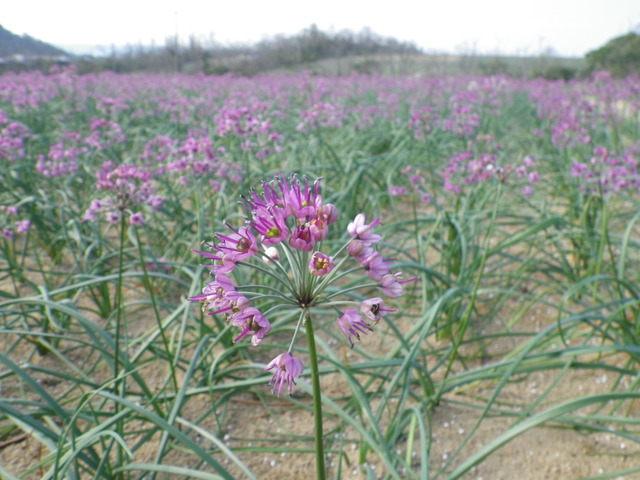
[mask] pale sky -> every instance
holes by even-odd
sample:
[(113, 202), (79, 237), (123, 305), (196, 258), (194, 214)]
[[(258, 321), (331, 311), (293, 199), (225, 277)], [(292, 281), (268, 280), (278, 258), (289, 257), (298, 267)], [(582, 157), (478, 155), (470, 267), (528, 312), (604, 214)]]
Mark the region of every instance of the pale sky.
[(467, 53), (487, 53), (535, 55), (550, 47), (560, 55), (581, 56), (612, 38), (640, 27), (640, 0), (395, 0), (391, 1), (375, 0), (113, 0), (101, 2), (90, 2), (86, 0), (31, 0), (5, 1), (0, 13), (0, 25), (16, 34), (25, 34), (79, 54), (92, 45), (110, 46), (164, 44), (166, 39), (177, 34), (183, 41), (192, 36), (205, 41), (211, 39), (223, 44), (234, 43), (250, 44), (280, 34), (289, 35), (297, 33), (315, 23), (321, 31), (336, 32), (345, 29), (358, 32), (367, 26), (376, 34), (414, 43), (428, 52)]

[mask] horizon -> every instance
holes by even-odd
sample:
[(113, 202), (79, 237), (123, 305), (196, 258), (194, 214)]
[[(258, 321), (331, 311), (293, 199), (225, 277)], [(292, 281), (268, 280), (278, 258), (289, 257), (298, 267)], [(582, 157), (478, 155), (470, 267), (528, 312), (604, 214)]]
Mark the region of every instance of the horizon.
[[(428, 50), (409, 41), (405, 41), (400, 38), (382, 35), (366, 26), (364, 29), (370, 30), (372, 34), (382, 39), (393, 39), (399, 42), (415, 45), (420, 51), (422, 55), (431, 56), (448, 56), (452, 57), (463, 56), (496, 57), (535, 58), (545, 56), (558, 58), (579, 59), (587, 55), (563, 55), (550, 47), (538, 52), (527, 51), (513, 52), (488, 51), (479, 52), (472, 46), (464, 45), (459, 47), (456, 51)], [(165, 48), (169, 41), (174, 41), (170, 36), (162, 43), (153, 43), (145, 44), (141, 43), (113, 44), (58, 44), (47, 41), (27, 33), (18, 34), (0, 24), (6, 30), (15, 35), (32, 37), (32, 39), (46, 43), (60, 49), (73, 56), (81, 56), (86, 55), (98, 58), (108, 56), (114, 53), (122, 53), (132, 48), (153, 49), (160, 49)], [(277, 34), (266, 36), (262, 39), (253, 43), (247, 42), (217, 42), (211, 43), (206, 39), (196, 38), (205, 49), (226, 48), (254, 48), (262, 41), (274, 41), (281, 37), (290, 38), (301, 34), (311, 27), (307, 26), (289, 35)], [(179, 38), (178, 42), (183, 48), (188, 46), (190, 38)], [(335, 31), (327, 31), (319, 29), (323, 33), (331, 35), (339, 33)], [(341, 29), (357, 35), (362, 32), (346, 29)]]
[[(108, 8), (97, 11), (76, 0), (59, 0), (55, 3), (42, 0), (33, 0), (11, 5), (3, 14), (3, 27), (17, 35), (25, 34), (75, 54), (81, 54), (99, 49), (118, 49), (129, 46), (163, 46), (168, 38), (178, 37), (184, 43), (192, 36), (201, 41), (211, 41), (223, 46), (252, 46), (263, 40), (295, 35), (314, 24), (323, 32), (332, 33), (347, 30), (356, 33), (368, 28), (378, 36), (414, 44), (426, 53), (467, 54), (513, 56), (536, 56), (551, 51), (562, 57), (581, 57), (616, 37), (640, 27), (640, 4), (635, 0), (612, 0), (606, 3), (599, 0), (539, 0), (535, 5), (515, 4), (509, 0), (486, 0), (480, 4), (472, 0), (459, 0), (443, 5), (427, 0), (417, 7), (412, 0), (396, 0), (392, 14), (384, 5), (369, 5), (359, 1), (325, 0), (322, 9), (301, 12), (293, 0), (276, 0), (267, 4), (253, 0), (247, 0), (241, 4), (202, 5), (195, 0), (165, 0), (129, 2), (122, 0), (113, 0)], [(37, 17), (32, 15), (34, 8), (40, 13)]]

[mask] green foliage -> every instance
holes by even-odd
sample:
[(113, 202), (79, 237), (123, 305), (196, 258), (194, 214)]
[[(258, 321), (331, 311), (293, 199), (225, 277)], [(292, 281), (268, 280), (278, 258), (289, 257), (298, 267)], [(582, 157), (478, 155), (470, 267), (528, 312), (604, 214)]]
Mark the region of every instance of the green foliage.
[(629, 33), (611, 40), (601, 47), (595, 50), (589, 52), (586, 56), (589, 66), (592, 71), (601, 70), (606, 70), (615, 76), (621, 77), (634, 73), (640, 73), (640, 35), (630, 31)]
[(535, 76), (543, 78), (549, 80), (561, 80), (568, 81), (578, 76), (579, 71), (574, 67), (556, 64), (549, 66), (542, 71), (535, 74)]
[[(533, 82), (528, 89), (492, 90), (497, 95), (475, 105), (482, 116), (476, 130), (465, 138), (435, 124), (430, 131), (407, 129), (410, 116), (429, 103), (444, 119), (454, 94), (470, 95), (515, 80), (498, 77), (433, 82), (450, 89), (429, 98), (422, 80), (406, 79), (406, 86), (378, 76), (336, 81), (305, 76), (291, 91), (269, 78), (220, 80), (172, 76), (169, 95), (161, 77), (144, 77), (144, 88), (118, 109), (101, 113), (104, 84), (95, 84), (87, 100), (70, 99), (79, 76), (40, 104), (14, 106), (7, 100), (0, 109), (30, 128), (23, 158), (1, 163), (0, 205), (16, 205), (33, 224), (29, 233), (0, 238), (0, 443), (4, 446), (0, 477), (61, 479), (285, 478), (292, 463), (313, 460), (309, 369), (300, 376), (292, 398), (277, 398), (264, 388), (270, 377), (263, 369), (274, 353), (287, 348), (292, 328), (291, 316), (272, 314), (273, 331), (258, 348), (233, 340), (237, 331), (222, 315), (209, 315), (185, 298), (199, 294), (210, 277), (195, 252), (216, 232), (241, 225), (246, 214), (237, 200), (277, 172), (323, 177), (322, 198), (338, 207), (340, 232), (359, 211), (382, 219), (383, 250), (406, 278), (417, 277), (391, 305), (399, 311), (385, 317), (350, 351), (330, 315), (315, 317), (326, 435), (323, 439), (331, 478), (361, 475), (372, 479), (460, 479), (528, 432), (541, 427), (568, 430), (584, 438), (599, 432), (626, 443), (630, 451), (612, 453), (627, 470), (604, 472), (596, 479), (640, 472), (635, 448), (640, 444), (640, 424), (636, 417), (640, 355), (640, 251), (638, 190), (608, 190), (583, 184), (569, 172), (574, 162), (590, 163), (592, 145), (552, 142), (553, 119), (541, 115), (533, 96), (563, 84), (575, 105), (587, 105), (587, 133), (611, 152), (627, 150), (638, 137), (637, 115), (614, 114), (597, 81)], [(147, 140), (162, 135), (183, 138), (190, 129), (206, 130), (213, 151), (232, 160), (245, 174), (238, 183), (196, 172), (158, 176), (158, 190), (166, 201), (158, 212), (149, 212), (144, 227), (83, 221), (84, 212), (96, 194), (95, 173), (105, 160), (139, 166)], [(125, 127), (128, 142), (86, 155), (78, 169), (64, 177), (46, 178), (33, 167), (68, 130), (89, 134), (88, 120), (101, 115)], [(265, 111), (283, 138), (281, 150), (258, 159), (238, 137), (220, 135), (213, 120), (227, 107), (259, 105), (272, 90), (280, 94)], [(482, 182), (460, 180), (458, 194), (444, 188), (445, 170), (459, 152), (494, 155), (491, 172)], [(297, 129), (303, 111), (324, 103), (344, 108), (341, 123)], [(527, 181), (514, 170), (524, 155), (534, 156), (540, 180), (529, 197), (521, 192)], [(451, 411), (464, 412), (453, 446), (443, 451), (441, 417)], [(21, 472), (5, 459), (25, 456), (22, 440), (35, 448)], [(235, 280), (264, 285), (270, 281), (264, 271), (243, 277), (239, 271)], [(577, 377), (594, 379), (586, 390), (561, 390)], [(117, 77), (118, 92), (135, 86), (136, 77)], [(355, 303), (361, 300), (347, 275), (343, 286)], [(481, 434), (491, 422), (500, 422), (489, 439)], [(627, 88), (629, 105), (637, 105), (637, 89)], [(147, 90), (154, 80), (162, 84), (156, 97)], [(348, 106), (374, 107), (375, 114), (365, 118), (365, 110)], [(296, 345), (296, 354), (305, 359), (306, 350)], [(403, 194), (392, 193), (391, 187), (406, 187)], [(310, 40), (321, 33), (310, 31), (303, 38)]]

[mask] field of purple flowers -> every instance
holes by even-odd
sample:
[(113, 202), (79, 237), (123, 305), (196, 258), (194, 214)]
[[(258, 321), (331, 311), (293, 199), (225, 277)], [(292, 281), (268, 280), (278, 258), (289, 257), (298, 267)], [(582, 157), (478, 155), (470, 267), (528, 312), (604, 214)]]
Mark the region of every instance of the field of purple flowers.
[[(1, 75), (0, 84), (0, 477), (8, 479), (302, 478), (315, 468), (318, 478), (444, 479), (477, 478), (487, 460), (530, 431), (547, 427), (577, 431), (585, 439), (603, 433), (626, 444), (623, 452), (594, 452), (593, 458), (614, 457), (605, 469), (581, 459), (581, 471), (549, 478), (608, 478), (640, 474), (640, 268), (640, 78), (615, 79), (605, 72), (569, 82), (489, 77), (392, 78), (379, 76), (321, 77), (309, 75), (266, 77), (90, 74), (65, 70)], [(453, 444), (444, 448), (433, 419), (455, 410), (468, 412)], [(500, 431), (478, 441), (484, 426), (496, 419), (505, 421)], [(571, 392), (561, 389), (582, 373), (593, 380)]]

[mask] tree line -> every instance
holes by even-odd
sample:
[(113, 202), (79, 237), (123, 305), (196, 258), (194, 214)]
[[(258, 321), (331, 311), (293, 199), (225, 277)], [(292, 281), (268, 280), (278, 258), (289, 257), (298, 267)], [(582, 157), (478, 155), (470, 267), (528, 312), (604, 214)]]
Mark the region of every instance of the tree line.
[(290, 68), (331, 58), (354, 56), (383, 55), (419, 55), (423, 53), (415, 44), (381, 36), (368, 29), (355, 33), (347, 30), (334, 33), (322, 32), (315, 24), (293, 36), (279, 35), (252, 45), (223, 45), (213, 40), (199, 39), (193, 35), (187, 42), (181, 42), (175, 37), (166, 38), (164, 46), (129, 46), (123, 49), (112, 49), (111, 53), (102, 57), (83, 57), (77, 63), (80, 72), (108, 70), (122, 73), (139, 72), (173, 72), (219, 74), (231, 72), (243, 75), (253, 75), (266, 71)]

